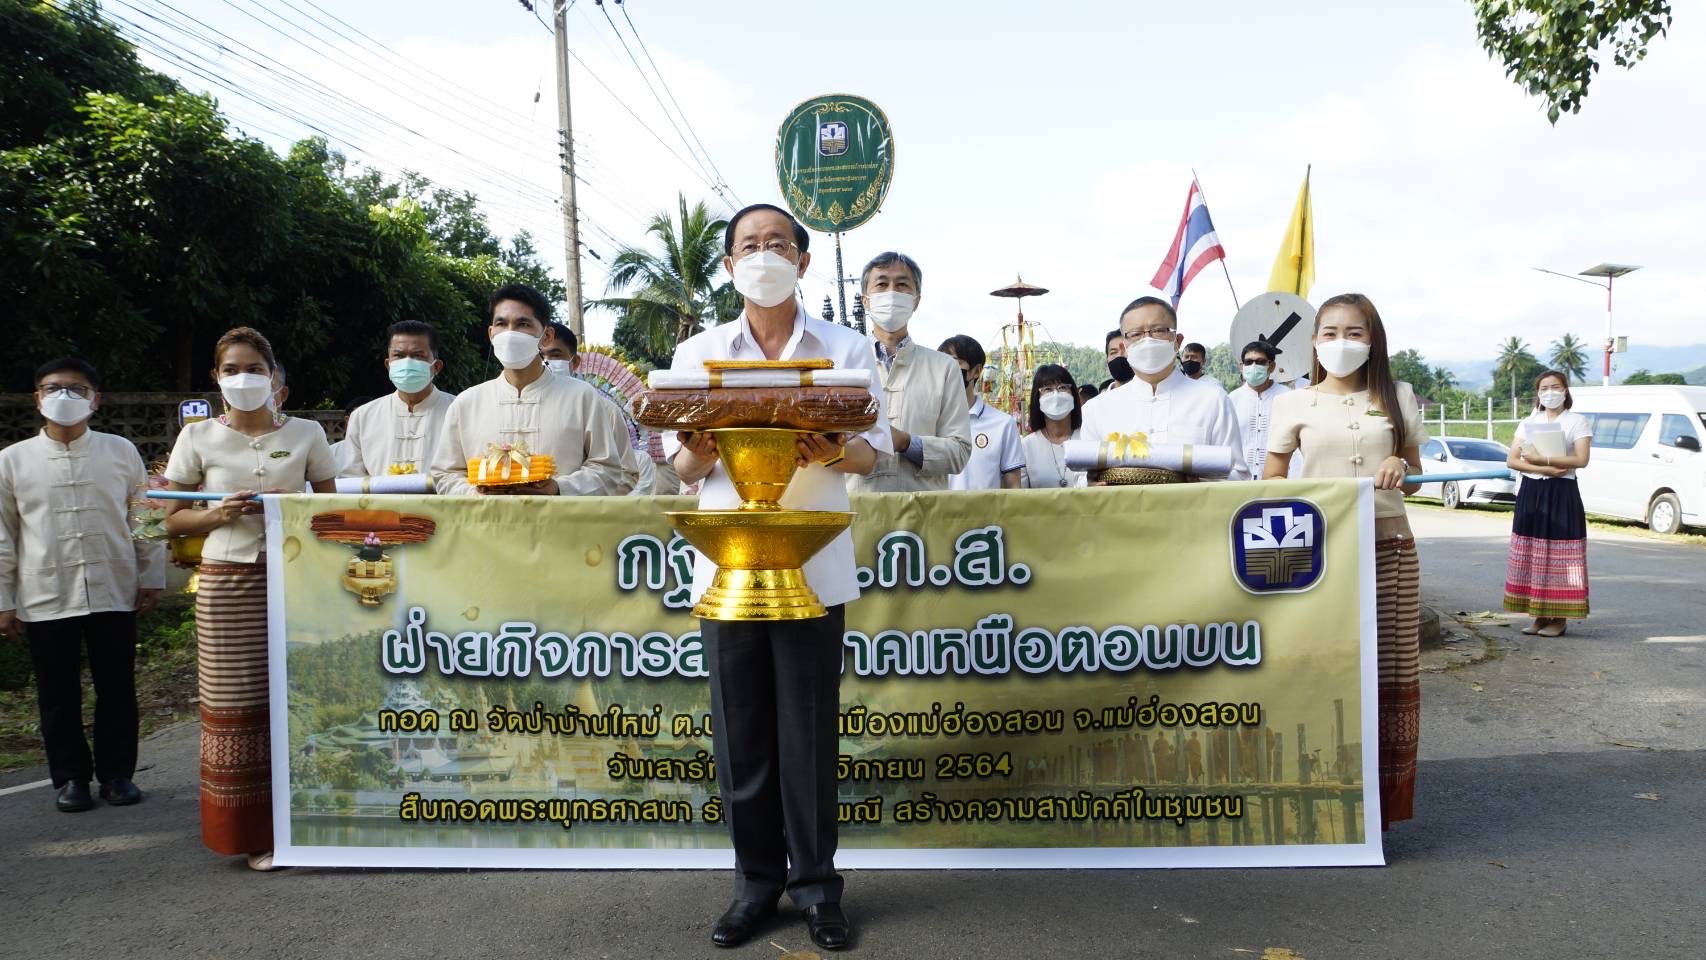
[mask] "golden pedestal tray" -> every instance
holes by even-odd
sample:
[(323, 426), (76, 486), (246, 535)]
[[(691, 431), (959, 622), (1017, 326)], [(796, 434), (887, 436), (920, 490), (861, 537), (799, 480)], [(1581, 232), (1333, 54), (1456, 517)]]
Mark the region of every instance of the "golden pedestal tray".
[(692, 611), (695, 616), (718, 621), (766, 621), (807, 619), (825, 616), (828, 612), (804, 578), (802, 565), (850, 525), (852, 512), (786, 510), (778, 503), (797, 469), (797, 430), (769, 428), (729, 428), (710, 431), (716, 436), (719, 459), (743, 501), (738, 509), (669, 512), (666, 517), (685, 539), (717, 564), (718, 570), (709, 589)]

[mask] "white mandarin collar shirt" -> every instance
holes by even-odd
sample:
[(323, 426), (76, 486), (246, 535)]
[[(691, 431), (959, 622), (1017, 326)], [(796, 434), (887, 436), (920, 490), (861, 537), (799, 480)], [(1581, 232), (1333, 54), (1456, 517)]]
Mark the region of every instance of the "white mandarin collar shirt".
[(519, 391), (501, 375), (464, 391), (453, 400), (447, 412), (433, 461), (432, 478), (440, 495), (473, 495), (477, 493), (467, 474), (468, 459), (483, 457), (492, 443), (525, 443), (532, 454), (553, 456), (561, 495), (625, 495), (638, 483), (638, 469), (629, 456), (629, 434), (620, 410), (595, 388), (579, 379), (557, 376), (547, 370)]
[(60, 444), (43, 433), (0, 450), (0, 610), (12, 610), (25, 622), (49, 621), (105, 612), (134, 611), (139, 588), (164, 588), (165, 543), (133, 539), (130, 522), (130, 499), (146, 488), (146, 474), (140, 456), (131, 441), (115, 435), (88, 430), (69, 444)]
[(375, 477), (393, 474), (426, 474), (430, 472), (440, 433), (455, 396), (435, 388), (411, 410), (399, 393), (393, 393), (365, 404), (352, 413), (345, 441), (347, 445), (339, 459), (340, 476)]
[[(876, 355), (865, 337), (851, 329), (810, 317), (798, 304), (792, 333), (776, 360), (829, 358), (837, 369), (864, 369), (870, 371), (873, 391), (883, 409), (873, 427), (860, 434), (880, 455), (894, 453)], [(766, 360), (743, 311), (738, 320), (705, 330), (676, 346), (671, 370), (700, 370), (705, 360)], [(859, 598), (852, 535), (848, 529), (812, 558), (802, 568), (808, 583), (825, 606), (848, 603)], [(797, 470), (780, 502), (784, 508), (829, 511), (848, 511), (850, 503), (844, 475), (815, 463)], [(719, 461), (702, 483), (698, 506), (706, 511), (738, 508), (741, 499)], [(708, 588), (717, 568), (709, 559), (698, 555), (694, 569), (693, 596), (696, 601)], [(665, 454), (672, 459), (681, 446), (674, 433), (664, 434)]]
[(1193, 380), (1185, 376), (1175, 364), (1170, 375), (1153, 387), (1139, 376), (1117, 390), (1101, 393), (1083, 407), (1083, 438), (1104, 441), (1111, 434), (1145, 433), (1153, 443), (1196, 444), (1230, 447), (1234, 454), (1230, 480), (1251, 479), (1242, 455), (1243, 449), (1236, 411), (1225, 390), (1215, 382)]
[(873, 337), (872, 348), (882, 366), (879, 380), (890, 425), (910, 435), (916, 443), (921, 464), (916, 465), (900, 451), (879, 455), (877, 465), (868, 477), (847, 477), (849, 492), (905, 492), (948, 490), (951, 476), (964, 469), (971, 452), (971, 427), (962, 372), (954, 358), (905, 338), (893, 352)]
[[(1267, 389), (1259, 392), (1247, 384), (1241, 385), (1229, 394), (1235, 409), (1243, 447), (1240, 453), (1254, 480), (1262, 478), (1268, 447), (1268, 438), (1275, 398), (1291, 392), (1291, 386), (1273, 381)], [(1297, 454), (1291, 461), (1287, 476), (1294, 478), (1301, 476), (1302, 456)]]

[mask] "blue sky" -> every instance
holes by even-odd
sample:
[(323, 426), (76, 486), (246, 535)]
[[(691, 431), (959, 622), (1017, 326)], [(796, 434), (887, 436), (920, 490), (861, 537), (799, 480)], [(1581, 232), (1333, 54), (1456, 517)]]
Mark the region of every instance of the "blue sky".
[[(1310, 300), (1359, 289), (1380, 305), (1397, 348), (1415, 347), (1437, 362), (1482, 360), (1509, 334), (1541, 346), (1567, 331), (1597, 345), (1604, 333), (1603, 297), (1588, 286), (1532, 272), (1533, 265), (1573, 272), (1607, 259), (1645, 265), (1619, 287), (1617, 332), (1649, 346), (1703, 341), (1694, 288), (1706, 258), (1706, 196), (1697, 179), (1706, 143), (1706, 56), (1697, 3), (1678, 3), (1676, 27), (1632, 73), (1608, 66), (1596, 79), (1583, 113), (1548, 127), (1541, 104), (1522, 95), (1478, 47), (1468, 2), (1269, 4), (994, 3), (715, 5), (674, 0), (628, 0), (629, 14), (731, 190), (744, 202), (778, 199), (772, 157), (776, 128), (794, 103), (828, 91), (863, 94), (884, 108), (896, 133), (896, 177), (881, 215), (843, 238), (850, 271), (881, 249), (903, 249), (922, 262), (926, 281), (914, 333), (931, 344), (959, 332), (996, 344), (1012, 304), (986, 295), (1018, 274), (1054, 291), (1025, 310), (1055, 338), (1097, 345), (1124, 303), (1144, 292), (1172, 237), (1194, 167), (1200, 176), (1241, 298), (1261, 293), (1306, 165), (1313, 164), (1319, 278)], [(312, 101), (293, 86), (272, 89), (298, 116), (335, 126), (361, 147), (350, 154), (388, 169), (406, 164), (444, 183), (481, 192), (498, 230), (533, 229), (550, 262), (561, 262), (550, 36), (515, 0), (317, 2), (417, 65), (413, 73), (307, 19), (325, 15), (302, 0), (268, 6), (325, 44), (295, 42), (242, 13), (263, 0), (173, 0), (171, 5), (427, 136), (431, 146), (356, 111)], [(583, 174), (584, 241), (601, 255), (642, 237), (644, 214), (673, 205), (675, 193), (716, 200), (695, 171), (669, 154), (578, 64), (571, 78)], [(687, 154), (592, 0), (579, 0), (568, 18), (575, 52), (679, 154)], [(1214, 266), (1185, 292), (1180, 319), (1190, 338), (1224, 342), (1236, 304)], [(306, 128), (216, 88), (224, 109), (274, 143)], [(820, 235), (803, 294), (814, 313), (830, 287), (834, 248)], [(158, 0), (111, 0), (108, 12), (172, 36), (140, 11), (166, 16)], [(275, 84), (228, 54), (218, 60), (226, 77), (252, 91)], [(587, 297), (605, 295), (598, 260), (587, 260)], [(606, 339), (614, 316), (591, 313), (593, 339)]]

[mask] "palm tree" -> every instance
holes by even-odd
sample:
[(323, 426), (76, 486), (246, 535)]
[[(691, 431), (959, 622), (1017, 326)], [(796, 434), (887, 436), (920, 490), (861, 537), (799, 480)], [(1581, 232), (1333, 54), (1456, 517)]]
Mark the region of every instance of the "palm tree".
[(1585, 381), (1587, 373), (1587, 358), (1584, 341), (1567, 332), (1559, 339), (1554, 341), (1551, 347), (1550, 362), (1552, 368), (1564, 373), (1570, 382)]
[(619, 337), (636, 346), (654, 364), (666, 364), (676, 345), (705, 327), (734, 319), (741, 305), (731, 283), (716, 284), (714, 280), (722, 254), (722, 233), (727, 220), (713, 217), (702, 200), (689, 209), (684, 196), (678, 195), (678, 221), (665, 212), (654, 214), (645, 231), (658, 241), (658, 252), (634, 247), (622, 248), (613, 258), (608, 276), (607, 293), (632, 291), (631, 295), (594, 301), (592, 305), (620, 311), (617, 327)]
[(1512, 336), (1501, 346), (1499, 356), (1494, 369), (1494, 383), (1499, 379), (1507, 379), (1511, 385), (1511, 396), (1517, 396), (1517, 379), (1538, 363), (1530, 351), (1527, 345), (1520, 337)]

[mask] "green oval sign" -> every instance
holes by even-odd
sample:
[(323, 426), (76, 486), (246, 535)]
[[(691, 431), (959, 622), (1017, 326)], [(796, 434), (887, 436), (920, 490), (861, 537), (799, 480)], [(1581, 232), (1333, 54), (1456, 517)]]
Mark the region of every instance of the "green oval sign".
[(824, 95), (796, 105), (778, 132), (775, 163), (783, 197), (797, 219), (808, 228), (827, 233), (843, 232), (863, 224), (879, 210), (893, 174), (894, 145), (888, 119), (875, 104), (863, 98), (846, 95)]

